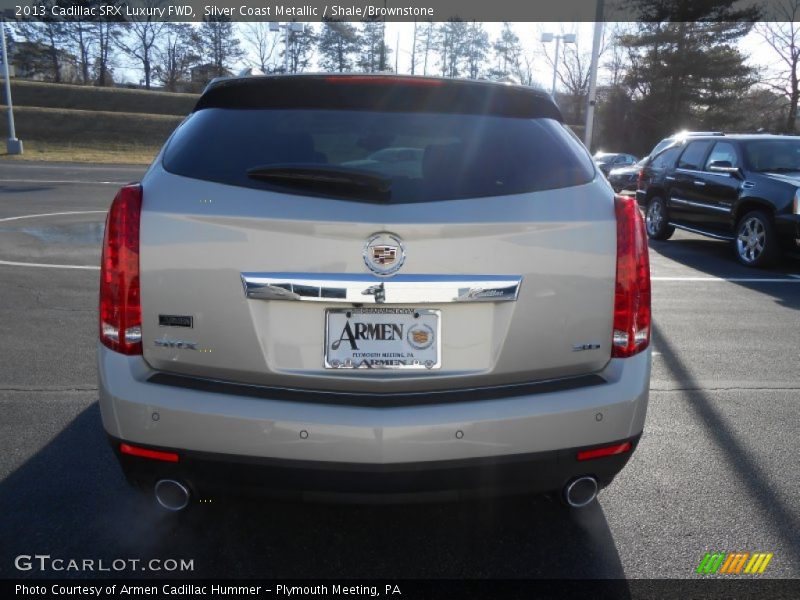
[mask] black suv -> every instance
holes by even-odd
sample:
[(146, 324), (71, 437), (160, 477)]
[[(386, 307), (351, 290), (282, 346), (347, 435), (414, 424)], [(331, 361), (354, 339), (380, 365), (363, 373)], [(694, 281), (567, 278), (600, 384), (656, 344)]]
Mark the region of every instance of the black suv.
[(639, 204), (646, 210), (646, 226), (648, 237), (666, 241), (679, 228), (714, 238), (733, 241), (738, 259), (747, 266), (765, 267), (776, 262), (782, 252), (797, 254), (800, 250), (800, 137), (768, 135), (716, 135), (691, 137), (676, 143), (651, 158), (639, 174), (636, 196)]

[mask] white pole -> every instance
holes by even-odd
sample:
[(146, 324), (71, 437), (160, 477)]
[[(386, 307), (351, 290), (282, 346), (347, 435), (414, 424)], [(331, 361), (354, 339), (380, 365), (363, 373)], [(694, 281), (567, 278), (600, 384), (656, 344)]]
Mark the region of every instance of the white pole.
[(23, 154), (22, 142), (16, 138), (15, 126), (13, 112), (13, 106), (11, 93), (9, 69), (9, 63), (5, 35), (5, 21), (0, 19), (0, 36), (2, 51), (2, 58), (4, 83), (8, 109), (8, 118), (9, 136), (7, 140), (7, 151), (8, 155)]
[(603, 35), (603, 8), (604, 0), (597, 0), (597, 5), (590, 72), (590, 82), (585, 131), (585, 138), (584, 142), (587, 148), (591, 150), (593, 131), (593, 126), (596, 98), (596, 84), (601, 40)]
[(559, 57), (560, 40), (560, 36), (555, 36), (556, 42), (555, 58), (554, 63), (552, 85), (552, 89), (551, 94), (554, 100), (555, 100), (557, 73)]

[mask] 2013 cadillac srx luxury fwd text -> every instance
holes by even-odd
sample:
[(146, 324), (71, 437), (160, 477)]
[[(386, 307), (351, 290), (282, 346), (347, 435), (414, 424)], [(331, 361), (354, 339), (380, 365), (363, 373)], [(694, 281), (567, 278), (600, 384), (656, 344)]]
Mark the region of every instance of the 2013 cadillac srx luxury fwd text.
[(635, 198), (616, 197), (547, 94), (526, 87), (486, 82), (383, 75), (304, 75), (233, 78), (212, 81), (140, 182), (120, 189), (107, 216), (101, 271), (99, 373), (102, 422), (129, 482), (151, 493), (166, 510), (181, 510), (199, 498), (234, 492), (293, 498), (362, 501), (457, 497), (490, 493), (556, 493), (570, 507), (587, 506), (627, 463), (644, 428), (650, 377), (650, 280), (646, 236)]

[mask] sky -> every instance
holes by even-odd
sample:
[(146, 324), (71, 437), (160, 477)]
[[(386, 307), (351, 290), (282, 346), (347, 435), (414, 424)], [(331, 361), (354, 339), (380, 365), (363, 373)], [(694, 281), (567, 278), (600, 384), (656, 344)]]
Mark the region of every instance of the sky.
[[(551, 23), (517, 22), (509, 24), (518, 36), (525, 51), (533, 57), (533, 80), (540, 86), (549, 90), (552, 84), (553, 68), (544, 55), (545, 47), (552, 57), (555, 43), (541, 44), (540, 39), (542, 33), (574, 33), (579, 51), (591, 53), (594, 23)], [(410, 73), (410, 57), (413, 38), (413, 22), (386, 22), (386, 43), (392, 50), (389, 60), (392, 68), (397, 64), (399, 73)], [(750, 58), (750, 64), (766, 68), (776, 62), (776, 56), (756, 33), (752, 32), (740, 41), (740, 47)], [(128, 81), (138, 83), (141, 75), (134, 65), (119, 64), (115, 70), (118, 81)], [(490, 42), (498, 38), (503, 24), (498, 22), (489, 22), (483, 24), (489, 35)], [(255, 58), (251, 56), (251, 64), (247, 64), (247, 58), (233, 70), (236, 72), (253, 64)], [(616, 23), (605, 23), (604, 28), (604, 36), (609, 36)], [(436, 65), (429, 69), (429, 74), (436, 74)], [(314, 22), (313, 27), (318, 30), (322, 24)], [(599, 75), (599, 83), (602, 83), (603, 75), (602, 69)], [(236, 22), (237, 27), (241, 29), (245, 24)], [(247, 51), (247, 44), (243, 43), (243, 48)], [(317, 70), (315, 65), (310, 70)]]

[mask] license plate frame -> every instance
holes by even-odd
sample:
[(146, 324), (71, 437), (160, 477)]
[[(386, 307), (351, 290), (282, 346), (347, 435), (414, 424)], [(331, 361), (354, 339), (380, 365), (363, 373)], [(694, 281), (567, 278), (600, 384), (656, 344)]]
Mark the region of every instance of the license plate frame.
[[(367, 370), (371, 369), (390, 370), (435, 370), (441, 368), (441, 310), (398, 307), (371, 306), (367, 307), (326, 309), (325, 314), (323, 361), (325, 369)], [(393, 337), (391, 339), (364, 339), (358, 335), (373, 334)], [(381, 329), (369, 331), (369, 324)], [(398, 339), (397, 325), (402, 325)], [(360, 347), (353, 349), (351, 345), (360, 343)], [(368, 329), (356, 327), (363, 323)], [(349, 332), (344, 324), (350, 324)], [(389, 325), (388, 331), (384, 326)]]

